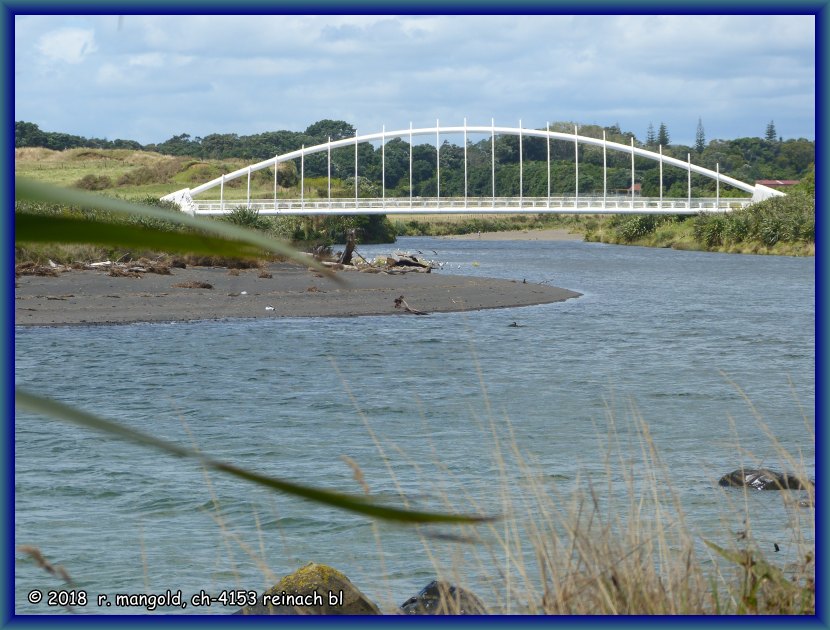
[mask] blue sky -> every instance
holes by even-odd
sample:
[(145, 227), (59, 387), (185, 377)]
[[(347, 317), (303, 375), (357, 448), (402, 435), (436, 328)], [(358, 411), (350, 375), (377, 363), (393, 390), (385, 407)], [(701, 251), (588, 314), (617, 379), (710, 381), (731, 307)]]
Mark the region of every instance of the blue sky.
[(707, 140), (763, 135), (770, 119), (784, 138), (815, 138), (815, 18), (811, 16), (624, 15), (444, 16), (19, 16), (15, 17), (15, 120), (34, 122), (43, 129), (93, 137), (133, 139), (143, 143), (160, 142), (178, 134), (238, 133), (242, 135), (282, 129), (298, 131), (323, 118), (346, 120), (363, 132), (433, 125), (438, 118), (445, 125), (488, 125), (493, 117), (497, 125), (537, 127), (556, 121), (620, 126), (644, 140), (648, 124), (666, 123), (673, 143), (693, 144), (698, 118), (702, 119)]

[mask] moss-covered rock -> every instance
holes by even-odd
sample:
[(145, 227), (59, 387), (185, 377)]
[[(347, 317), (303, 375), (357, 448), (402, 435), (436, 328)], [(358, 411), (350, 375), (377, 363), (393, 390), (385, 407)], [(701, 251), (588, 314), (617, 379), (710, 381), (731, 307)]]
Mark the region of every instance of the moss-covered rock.
[(372, 602), (341, 572), (329, 566), (316, 563), (310, 563), (281, 579), (279, 583), (262, 595), (257, 605), (243, 608), (233, 614), (248, 615), (377, 615), (381, 614), (377, 606)]
[(805, 490), (814, 489), (815, 483), (791, 473), (782, 473), (765, 469), (745, 469), (741, 468), (721, 477), (719, 481), (719, 486), (730, 487), (749, 487), (759, 490)]

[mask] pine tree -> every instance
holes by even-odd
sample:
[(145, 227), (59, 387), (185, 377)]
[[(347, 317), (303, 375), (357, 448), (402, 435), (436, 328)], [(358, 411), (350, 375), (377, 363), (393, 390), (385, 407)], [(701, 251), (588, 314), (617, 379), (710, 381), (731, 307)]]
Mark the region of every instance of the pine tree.
[(698, 153), (702, 153), (704, 150), (706, 145), (705, 140), (705, 135), (701, 117), (699, 118), (697, 126), (696, 134), (695, 139), (695, 149)]
[(774, 121), (771, 120), (768, 124), (766, 128), (765, 140), (773, 142), (778, 138), (775, 126)]
[(646, 143), (647, 146), (651, 147), (656, 145), (656, 136), (654, 128), (652, 123), (650, 122), (648, 126), (647, 132)]
[(661, 121), (659, 128), (657, 137), (657, 141), (659, 145), (664, 146), (668, 146), (670, 143), (670, 137), (666, 125)]

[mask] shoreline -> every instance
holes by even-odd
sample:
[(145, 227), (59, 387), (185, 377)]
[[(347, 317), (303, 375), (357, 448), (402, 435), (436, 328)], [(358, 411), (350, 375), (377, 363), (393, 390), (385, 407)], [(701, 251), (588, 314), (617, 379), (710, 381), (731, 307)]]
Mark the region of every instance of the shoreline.
[(512, 241), (581, 241), (585, 239), (582, 234), (571, 233), (569, 230), (561, 228), (546, 228), (537, 230), (531, 229), (509, 230), (501, 231), (473, 233), (453, 235), (446, 235), (437, 238), (452, 240), (470, 240), (493, 241), (503, 240)]
[[(342, 317), (380, 315), (417, 316), (395, 307), (395, 299), (402, 296), (411, 308), (428, 313), (441, 313), (527, 306), (563, 301), (582, 295), (567, 289), (512, 280), (414, 272), (393, 274), (350, 271), (337, 272), (338, 282), (306, 268), (275, 262), (264, 269), (229, 270), (225, 268), (205, 267), (174, 268), (170, 274), (145, 273), (139, 277), (110, 277), (107, 271), (69, 270), (54, 276), (21, 275), (15, 282), (15, 326), (27, 327), (79, 325), (105, 325), (147, 322), (161, 323), (239, 318)], [(213, 288), (186, 288), (173, 285), (204, 282)]]

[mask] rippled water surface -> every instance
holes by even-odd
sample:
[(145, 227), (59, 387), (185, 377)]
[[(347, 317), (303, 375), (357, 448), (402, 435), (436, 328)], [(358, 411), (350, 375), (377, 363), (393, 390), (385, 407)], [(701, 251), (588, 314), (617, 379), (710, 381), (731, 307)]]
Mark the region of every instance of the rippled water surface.
[[(610, 428), (633, 463), (640, 457), (635, 420), (645, 421), (694, 532), (727, 543), (742, 525), (740, 516), (723, 517), (728, 498), (742, 504), (741, 493), (724, 494), (715, 480), (742, 464), (791, 469), (780, 453), (785, 449), (814, 476), (814, 259), (728, 255), (571, 242), (485, 242), (414, 238), (361, 250), (365, 256), (400, 247), (447, 263), (442, 271), (549, 283), (584, 293), (582, 297), (559, 304), (458, 314), (353, 318), (246, 320), (16, 330), (16, 384), (266, 474), (352, 492), (363, 491), (345, 457), (358, 465), (372, 493), (398, 504), (402, 494), (413, 506), (503, 513), (505, 486), (519, 503), (532, 492), (520, 470), (500, 467), (499, 451), (510, 461), (513, 444), (550, 493), (568, 494), (581, 478), (615, 484), (625, 477), (625, 463), (606, 458)], [(277, 495), (111, 437), (20, 412), (15, 419), (15, 544), (36, 546), (90, 594), (183, 591), (184, 595), (240, 587), (260, 590), (310, 560), (332, 564), (383, 606), (398, 605), (434, 578), (434, 563), (460, 568), (464, 582), (485, 592), (500, 560), (492, 545), (445, 545), (430, 539), (431, 555), (416, 533)], [(786, 555), (793, 535), (780, 493), (760, 493), (749, 497), (754, 532), (761, 544), (780, 543)], [(16, 565), (16, 612), (60, 612), (25, 602), (29, 590), (59, 587), (59, 582), (20, 556)], [(90, 604), (85, 612), (137, 613), (145, 610), (98, 609)]]

